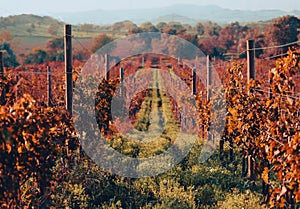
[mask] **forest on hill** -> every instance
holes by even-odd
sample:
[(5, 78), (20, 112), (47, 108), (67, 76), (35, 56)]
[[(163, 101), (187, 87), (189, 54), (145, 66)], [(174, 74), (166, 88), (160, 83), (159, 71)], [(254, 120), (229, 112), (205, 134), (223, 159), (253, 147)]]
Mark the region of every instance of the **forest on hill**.
[[(161, 22), (155, 25), (150, 22), (143, 23), (139, 26), (130, 21), (124, 21), (115, 23), (111, 25), (102, 26), (90, 24), (73, 25), (74, 51), (74, 56), (83, 60), (88, 58), (97, 49), (111, 41), (123, 36), (130, 34), (145, 32), (161, 32), (178, 36), (190, 42), (200, 48), (204, 53), (213, 57), (224, 59), (229, 57), (240, 58), (245, 58), (246, 40), (251, 39), (255, 40), (255, 48), (262, 48), (256, 52), (256, 56), (264, 58), (286, 53), (289, 47), (296, 45), (299, 38), (299, 34), (300, 22), (298, 18), (293, 16), (285, 16), (266, 22), (262, 22), (244, 23), (234, 22), (230, 24), (222, 25), (209, 21), (205, 22), (199, 22), (194, 26), (177, 22)], [(0, 19), (0, 37), (1, 43), (0, 48), (9, 51), (8, 55), (13, 57), (11, 63), (40, 63), (48, 61), (58, 61), (62, 59), (63, 35), (63, 29), (64, 23), (49, 17), (42, 17), (31, 15), (22, 15), (18, 16), (12, 16)], [(271, 48), (282, 44), (295, 43), (282, 48)], [(14, 56), (10, 51), (11, 48), (14, 53)], [(13, 61), (15, 55), (17, 60)]]

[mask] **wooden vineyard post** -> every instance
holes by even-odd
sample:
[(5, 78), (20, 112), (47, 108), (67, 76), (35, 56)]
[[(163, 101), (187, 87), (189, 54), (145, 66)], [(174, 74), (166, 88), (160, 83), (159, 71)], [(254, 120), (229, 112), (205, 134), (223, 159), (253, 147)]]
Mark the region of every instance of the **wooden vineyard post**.
[[(207, 98), (207, 102), (210, 102), (212, 95), (212, 88), (211, 90), (212, 84), (212, 69), (211, 60), (209, 55), (207, 55), (206, 63), (207, 77), (206, 84)], [(221, 137), (219, 144), (219, 154), (220, 160), (223, 160), (224, 145), (224, 141)], [(208, 140), (211, 140), (211, 134), (208, 135)], [(207, 132), (209, 133), (209, 131)]]
[(105, 54), (105, 78), (108, 82), (110, 78), (109, 71), (109, 55), (107, 54)]
[(0, 51), (0, 77), (3, 78), (4, 74), (4, 62), (3, 55), (3, 51)]
[(124, 68), (122, 66), (120, 69), (120, 79), (122, 83), (124, 79)]
[(178, 66), (179, 68), (181, 65), (181, 61), (182, 61), (180, 57), (179, 56), (177, 60)]
[(269, 73), (270, 78), (269, 76), (269, 85), (270, 83), (269, 90), (269, 99), (272, 99), (273, 97), (271, 86), (273, 82), (273, 76), (274, 76), (271, 70)]
[(124, 69), (122, 66), (120, 69), (120, 95), (123, 97), (125, 94), (124, 95), (125, 91), (124, 93), (125, 88), (124, 90), (125, 87), (123, 86), (124, 76)]
[(68, 112), (72, 115), (72, 94), (73, 89), (72, 72), (72, 40), (71, 25), (67, 24), (66, 26), (65, 24), (65, 33), (64, 40), (65, 52), (65, 67), (66, 85), (66, 108)]
[[(210, 61), (210, 57), (208, 56), (207, 55), (206, 64), (207, 75), (206, 86), (207, 98), (207, 102), (209, 102), (211, 98), (211, 92), (212, 76), (212, 70)], [(213, 137), (212, 132), (211, 134), (208, 127), (208, 136), (207, 136), (209, 141), (213, 140)]]
[(49, 66), (47, 66), (47, 104), (50, 108), (52, 105), (52, 89), (51, 78), (52, 80), (51, 76), (52, 78), (51, 73), (51, 67)]
[[(247, 40), (247, 83), (249, 84), (251, 79), (255, 80), (255, 41), (253, 40)], [(253, 171), (254, 169), (254, 160), (251, 153), (250, 154), (247, 158), (247, 177), (251, 179), (254, 175)], [(248, 93), (250, 93), (249, 91)]]
[(247, 40), (247, 82), (249, 83), (251, 79), (254, 79), (255, 81), (255, 44), (254, 40)]
[[(110, 78), (109, 67), (110, 67), (109, 64), (110, 61), (109, 54), (106, 53), (104, 56), (104, 62), (105, 60), (104, 67), (105, 73), (104, 77), (107, 82), (108, 82)], [(107, 135), (108, 134), (109, 126), (109, 119), (105, 119), (107, 120), (103, 121), (104, 125), (104, 135)]]
[(211, 57), (207, 56), (207, 63), (206, 61), (207, 69), (207, 82), (206, 86), (207, 92), (207, 99), (208, 103), (210, 101), (212, 92), (211, 93), (212, 77), (212, 68), (210, 60), (210, 58)]
[(197, 95), (197, 78), (196, 69), (192, 69), (192, 95)]
[[(3, 55), (3, 51), (0, 50), (0, 78), (4, 78), (4, 62)], [(7, 88), (4, 84), (1, 94), (0, 102), (1, 106), (3, 104), (5, 104), (6, 100), (6, 88)]]

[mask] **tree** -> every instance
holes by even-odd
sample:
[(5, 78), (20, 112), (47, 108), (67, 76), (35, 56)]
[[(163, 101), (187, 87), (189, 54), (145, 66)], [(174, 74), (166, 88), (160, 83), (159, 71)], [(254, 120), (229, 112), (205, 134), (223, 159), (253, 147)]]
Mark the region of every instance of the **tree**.
[(9, 43), (3, 42), (5, 43), (0, 44), (0, 50), (1, 50), (5, 51), (4, 58), (4, 66), (7, 67), (15, 67), (19, 65), (18, 60), (17, 62), (16, 56), (11, 48)]
[(111, 29), (114, 31), (122, 31), (120, 30), (124, 27), (124, 23), (122, 22), (118, 22), (114, 23), (111, 27)]
[[(260, 28), (258, 27), (251, 28), (249, 27), (246, 34), (240, 37), (239, 42), (238, 49), (237, 53), (245, 52), (240, 55), (240, 58), (246, 58), (246, 41), (249, 40), (255, 40), (255, 48), (261, 48), (266, 47), (266, 38), (264, 34)], [(264, 55), (264, 50), (262, 49), (258, 49), (256, 50), (255, 51), (255, 55), (256, 57), (260, 57), (263, 53)]]
[(9, 44), (11, 49), (15, 50), (16, 49), (19, 47), (20, 47), (20, 42), (21, 44), (22, 40), (21, 38), (16, 38), (12, 35), (10, 30), (2, 30), (4, 31), (0, 32), (0, 43), (4, 43), (4, 42)]
[(203, 35), (205, 31), (204, 29), (204, 25), (200, 22), (199, 22), (195, 25), (194, 29), (195, 27), (195, 31), (200, 35)]
[(12, 35), (10, 30), (5, 30), (1, 32), (0, 35), (0, 40), (1, 44), (3, 42), (7, 42), (7, 43), (11, 42), (14, 38), (13, 35)]
[(54, 39), (50, 39), (46, 44), (46, 48), (50, 51), (55, 51), (60, 50), (58, 51), (64, 50), (64, 39), (62, 38), (52, 38)]
[(128, 31), (126, 32), (134, 30), (137, 28), (137, 25), (132, 22), (128, 20), (123, 21), (119, 22), (113, 24), (111, 27), (112, 30), (117, 32)]
[(222, 28), (216, 23), (209, 21), (207, 22), (205, 22), (204, 25), (204, 30), (206, 35), (211, 36), (219, 36), (219, 32), (220, 32)]
[(197, 46), (198, 44), (198, 39), (197, 35), (185, 34), (181, 35), (178, 37), (185, 39), (187, 41), (188, 41)]
[(163, 32), (164, 28), (167, 27), (167, 23), (163, 22), (159, 22), (156, 26), (156, 27), (159, 31)]
[[(297, 17), (291, 16), (285, 16), (274, 20), (271, 25), (267, 25), (266, 28), (266, 37), (267, 35), (269, 41), (269, 45), (281, 45), (293, 42), (296, 42), (298, 39), (298, 34), (299, 34), (298, 30), (300, 27), (300, 21)], [(284, 46), (286, 47), (282, 47), (282, 53), (286, 53), (291, 46)], [(278, 53), (278, 49), (277, 49), (275, 53)]]
[(198, 44), (199, 48), (207, 55), (209, 55), (213, 57), (222, 57), (223, 54), (225, 50), (222, 48), (221, 47), (219, 41), (216, 36), (211, 36), (207, 38), (203, 38), (199, 39)]
[(48, 61), (48, 55), (46, 51), (41, 49), (37, 49), (39, 48), (35, 49), (34, 48), (33, 52), (28, 55), (25, 59), (24, 63), (27, 64), (40, 64), (45, 62)]
[(184, 29), (187, 31), (192, 31), (193, 27), (189, 24), (183, 24)]
[(183, 34), (187, 31), (186, 30), (181, 23), (175, 22), (169, 22), (167, 26), (168, 27), (165, 27), (163, 32), (166, 33), (173, 35), (176, 35)]
[(158, 32), (159, 30), (150, 22), (144, 22), (146, 23), (142, 23), (140, 26), (140, 28), (141, 28), (143, 32)]
[(62, 38), (52, 38), (54, 39), (50, 39), (46, 44), (47, 52), (49, 56), (49, 61), (63, 61), (64, 59), (64, 39)]
[(123, 25), (124, 25), (122, 29), (124, 31), (129, 31), (134, 29), (138, 27), (136, 24), (128, 20), (124, 20), (126, 21), (123, 21)]
[(139, 27), (134, 28), (129, 30), (129, 34), (134, 34), (141, 33), (144, 31)]
[(92, 51), (93, 53), (97, 51), (99, 49), (105, 45), (113, 41), (114, 39), (111, 37), (105, 34), (102, 34), (94, 38), (93, 43)]
[(240, 40), (240, 39), (244, 37), (248, 29), (246, 26), (242, 26), (238, 23), (240, 22), (235, 22), (228, 25), (225, 27), (220, 31), (219, 40), (220, 42), (226, 50), (233, 50), (231, 51), (236, 52), (238, 51), (238, 47)]

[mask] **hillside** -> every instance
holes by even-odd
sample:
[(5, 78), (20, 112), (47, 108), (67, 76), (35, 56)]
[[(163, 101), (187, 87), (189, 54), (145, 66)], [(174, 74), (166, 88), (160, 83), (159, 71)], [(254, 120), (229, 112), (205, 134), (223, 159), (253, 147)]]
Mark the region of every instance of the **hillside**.
[(22, 37), (23, 36), (44, 36), (48, 37), (52, 35), (48, 32), (49, 27), (52, 26), (57, 28), (58, 35), (60, 33), (61, 33), (64, 23), (53, 18), (48, 16), (40, 16), (29, 14), (22, 14), (24, 15), (20, 15), (5, 17), (0, 17), (0, 30), (10, 30), (13, 35)]
[[(64, 26), (67, 22), (59, 21), (59, 20), (49, 16), (40, 16), (32, 14), (24, 14), (20, 15), (17, 15), (5, 17), (0, 17), (0, 31), (9, 30), (14, 37), (37, 37), (41, 38), (42, 37), (47, 38), (52, 37), (63, 36)], [(77, 37), (88, 38), (93, 37), (104, 30), (107, 30), (105, 26), (99, 27), (101, 26), (93, 26), (90, 24), (83, 24), (81, 25), (73, 25), (73, 32)]]
[[(11, 35), (15, 38), (15, 42), (12, 47), (17, 55), (30, 53), (34, 48), (44, 48), (48, 40), (55, 37), (62, 37), (64, 32), (64, 22), (60, 21), (48, 16), (41, 16), (30, 14), (23, 14), (19, 15), (4, 17), (0, 17), (0, 32), (9, 31)], [(73, 25), (73, 35), (75, 35), (80, 42), (76, 42), (73, 44), (75, 48), (76, 47), (81, 44), (89, 45), (93, 37), (99, 34), (100, 31), (95, 26), (95, 29), (82, 28), (78, 25)]]

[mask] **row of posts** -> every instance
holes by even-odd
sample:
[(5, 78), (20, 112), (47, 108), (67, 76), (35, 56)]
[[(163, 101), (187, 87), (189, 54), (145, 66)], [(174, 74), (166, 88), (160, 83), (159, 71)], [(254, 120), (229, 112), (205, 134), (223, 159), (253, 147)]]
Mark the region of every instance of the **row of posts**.
[[(249, 83), (251, 79), (255, 80), (255, 44), (254, 40), (247, 40), (247, 82)], [(210, 101), (212, 94), (212, 88), (211, 90), (212, 84), (212, 68), (211, 61), (209, 56), (207, 56), (206, 67), (207, 65), (207, 77), (206, 81), (207, 97), (207, 101)], [(197, 79), (196, 70), (194, 69), (192, 69), (192, 91), (193, 95), (196, 95), (197, 93)]]
[[(206, 81), (207, 99), (209, 101), (212, 95), (212, 88), (211, 90), (212, 82), (212, 67), (211, 63), (210, 56), (207, 56), (206, 65), (207, 77)], [(196, 69), (192, 69), (192, 93), (193, 95), (197, 95), (197, 76)]]
[[(72, 74), (72, 30), (70, 24), (65, 25), (64, 42), (65, 47), (64, 48), (65, 63), (66, 89), (66, 93), (65, 97), (66, 103), (66, 108), (72, 115), (72, 91), (73, 87)], [(255, 44), (254, 40), (247, 40), (247, 80), (249, 84), (250, 79), (255, 79)], [(210, 58), (211, 57), (207, 56), (207, 81), (206, 85), (207, 89), (207, 100), (209, 101), (212, 95), (211, 87), (212, 83), (212, 68)], [(47, 69), (48, 74), (47, 75), (48, 90), (47, 93), (47, 103), (51, 106), (51, 99), (52, 95), (51, 86), (51, 69), (49, 66)], [(196, 70), (192, 68), (192, 94), (195, 95), (197, 94), (197, 77)], [(105, 54), (105, 61), (106, 79), (109, 80), (109, 55)], [(3, 51), (0, 51), (0, 76), (4, 75), (3, 62)], [(122, 81), (124, 78), (124, 69), (120, 69), (120, 75)], [(270, 94), (271, 97), (271, 91)]]

